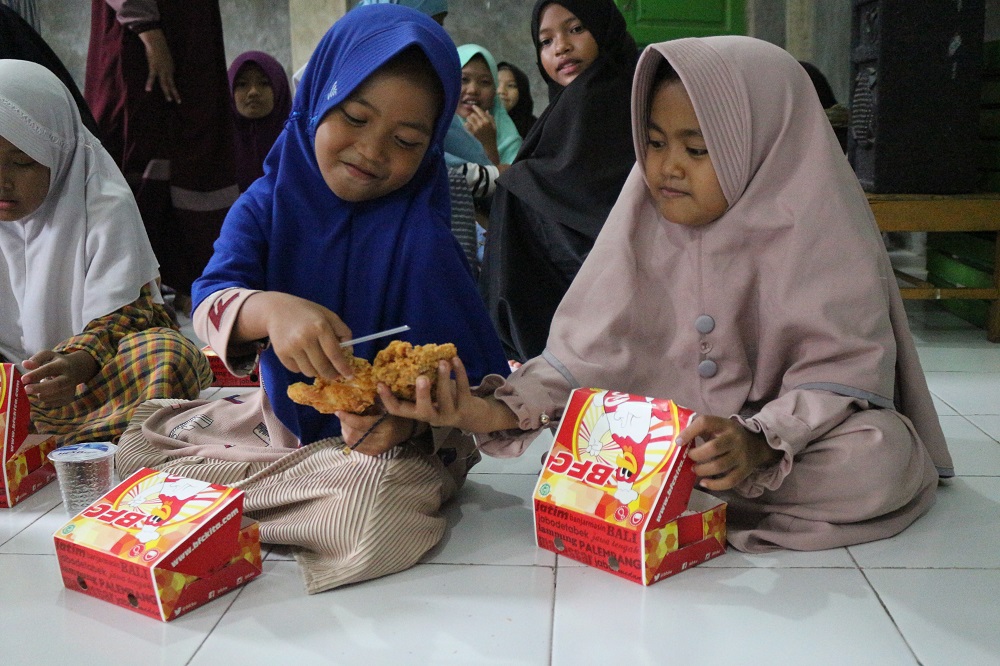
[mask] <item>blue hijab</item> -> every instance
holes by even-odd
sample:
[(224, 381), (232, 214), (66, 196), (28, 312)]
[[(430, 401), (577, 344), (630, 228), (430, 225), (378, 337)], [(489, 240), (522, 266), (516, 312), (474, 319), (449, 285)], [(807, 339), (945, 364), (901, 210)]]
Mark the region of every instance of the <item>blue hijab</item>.
[[(265, 162), (264, 174), (242, 195), (230, 210), (205, 273), (192, 286), (195, 305), (219, 289), (240, 287), (289, 293), (319, 303), (340, 316), (357, 336), (404, 324), (412, 329), (401, 338), (416, 344), (454, 342), (474, 384), (491, 372), (506, 374), (507, 362), (461, 250), (449, 228), (450, 200), (442, 143), (460, 92), (460, 70), (455, 46), (443, 28), (422, 13), (394, 4), (360, 7), (348, 13), (330, 28), (313, 54), (295, 98), (292, 114)], [(337, 197), (324, 182), (314, 154), (315, 129), (325, 115), (396, 54), (414, 44), (423, 50), (442, 81), (446, 99), (427, 152), (413, 179), (397, 191), (373, 200), (353, 204)], [(270, 348), (261, 355), (261, 378), (276, 416), (305, 444), (341, 433), (339, 420), (288, 400), (286, 389), (289, 384), (310, 379), (286, 369)], [(371, 360), (388, 339), (355, 346), (355, 355)]]

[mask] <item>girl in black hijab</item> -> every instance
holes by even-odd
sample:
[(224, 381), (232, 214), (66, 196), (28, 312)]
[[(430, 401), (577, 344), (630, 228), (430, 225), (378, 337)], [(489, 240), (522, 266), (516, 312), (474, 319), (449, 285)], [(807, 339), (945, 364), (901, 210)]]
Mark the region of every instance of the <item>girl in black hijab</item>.
[[(537, 118), (533, 114), (533, 100), (531, 94), (529, 79), (523, 71), (509, 62), (499, 62), (497, 66), (499, 72), (500, 84), (498, 88), (498, 93), (503, 100), (508, 114), (513, 121), (521, 137), (526, 137)], [(507, 107), (508, 101), (504, 90), (506, 83), (504, 79), (504, 72), (508, 72), (512, 76), (517, 98), (513, 106)]]
[(552, 315), (589, 252), (634, 163), (630, 109), (631, 86), (638, 54), (635, 42), (627, 32), (625, 20), (612, 0), (538, 0), (533, 10), (531, 28), (539, 70), (549, 89), (549, 104), (526, 137), (514, 163), (497, 181), (480, 281), (483, 296), (510, 358), (519, 362), (538, 355), (544, 350)]

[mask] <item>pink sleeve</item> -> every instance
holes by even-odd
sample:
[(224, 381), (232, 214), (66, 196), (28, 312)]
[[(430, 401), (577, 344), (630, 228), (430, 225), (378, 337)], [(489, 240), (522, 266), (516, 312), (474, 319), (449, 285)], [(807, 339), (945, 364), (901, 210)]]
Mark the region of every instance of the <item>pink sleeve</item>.
[(801, 390), (795, 389), (768, 403), (758, 413), (748, 417), (734, 416), (735, 420), (752, 432), (763, 434), (772, 448), (783, 453), (783, 457), (774, 465), (758, 470), (736, 487), (736, 491), (748, 498), (758, 497), (766, 490), (776, 490), (792, 470), (795, 457), (812, 442), (817, 440), (844, 421), (852, 414), (870, 407), (869, 403), (862, 399), (816, 390)]
[(473, 392), (480, 396), (492, 395), (510, 408), (519, 419), (519, 429), (476, 435), (477, 446), (485, 453), (494, 457), (504, 458), (520, 456), (545, 427), (554, 428), (561, 417), (572, 388), (564, 377), (542, 357), (530, 360), (506, 380), (497, 375), (489, 375)]
[(104, 0), (115, 12), (117, 21), (135, 32), (141, 32), (143, 27), (147, 29), (154, 27), (160, 22), (160, 16), (157, 0)]
[(240, 310), (245, 301), (260, 290), (240, 288), (227, 288), (214, 293), (203, 300), (193, 314), (192, 319), (195, 331), (199, 338), (208, 344), (224, 363), (229, 371), (238, 376), (245, 376), (252, 372), (260, 351), (266, 347), (266, 340), (230, 344), (230, 338)]

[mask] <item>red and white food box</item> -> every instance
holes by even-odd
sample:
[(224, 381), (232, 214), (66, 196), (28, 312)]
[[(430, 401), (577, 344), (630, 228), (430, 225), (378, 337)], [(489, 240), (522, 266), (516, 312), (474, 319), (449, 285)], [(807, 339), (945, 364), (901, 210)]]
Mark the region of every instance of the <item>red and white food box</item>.
[(0, 370), (0, 437), (2, 441), (2, 469), (0, 473), (0, 508), (9, 508), (51, 482), (56, 476), (54, 466), (47, 458), (48, 453), (56, 448), (54, 437), (49, 435), (30, 434), (30, 408), (27, 395), (21, 382), (21, 375), (14, 364), (2, 362)]
[(257, 577), (262, 570), (258, 522), (243, 517), (243, 492), (233, 488), (141, 468), (54, 533), (56, 552), (65, 587), (167, 622)]
[(259, 374), (259, 367), (255, 366), (253, 371), (248, 376), (239, 376), (235, 375), (228, 370), (222, 360), (218, 355), (210, 346), (207, 345), (202, 348), (202, 352), (207, 356), (214, 377), (211, 386), (216, 387), (257, 387), (260, 385)]
[(538, 546), (647, 586), (726, 552), (725, 503), (694, 488), (696, 478), (687, 455), (688, 445), (678, 446), (673, 439), (693, 418), (695, 413), (668, 400), (590, 388), (573, 390), (536, 486), (534, 500), (536, 539)]

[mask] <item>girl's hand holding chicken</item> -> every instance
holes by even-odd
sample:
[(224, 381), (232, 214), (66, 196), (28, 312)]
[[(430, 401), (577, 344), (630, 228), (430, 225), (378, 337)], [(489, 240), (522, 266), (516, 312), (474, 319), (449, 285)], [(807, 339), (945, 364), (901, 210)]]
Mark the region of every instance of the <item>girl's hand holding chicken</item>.
[(385, 410), (390, 414), (427, 423), (432, 426), (457, 428), (467, 432), (485, 433), (516, 428), (519, 424), (516, 415), (503, 403), (492, 397), (481, 398), (472, 394), (465, 369), (460, 359), (456, 357), (451, 361), (439, 362), (436, 388), (437, 398), (436, 404), (431, 397), (431, 382), (425, 375), (416, 379), (416, 401), (410, 402), (400, 400), (394, 396), (385, 384), (379, 383), (378, 391)]

